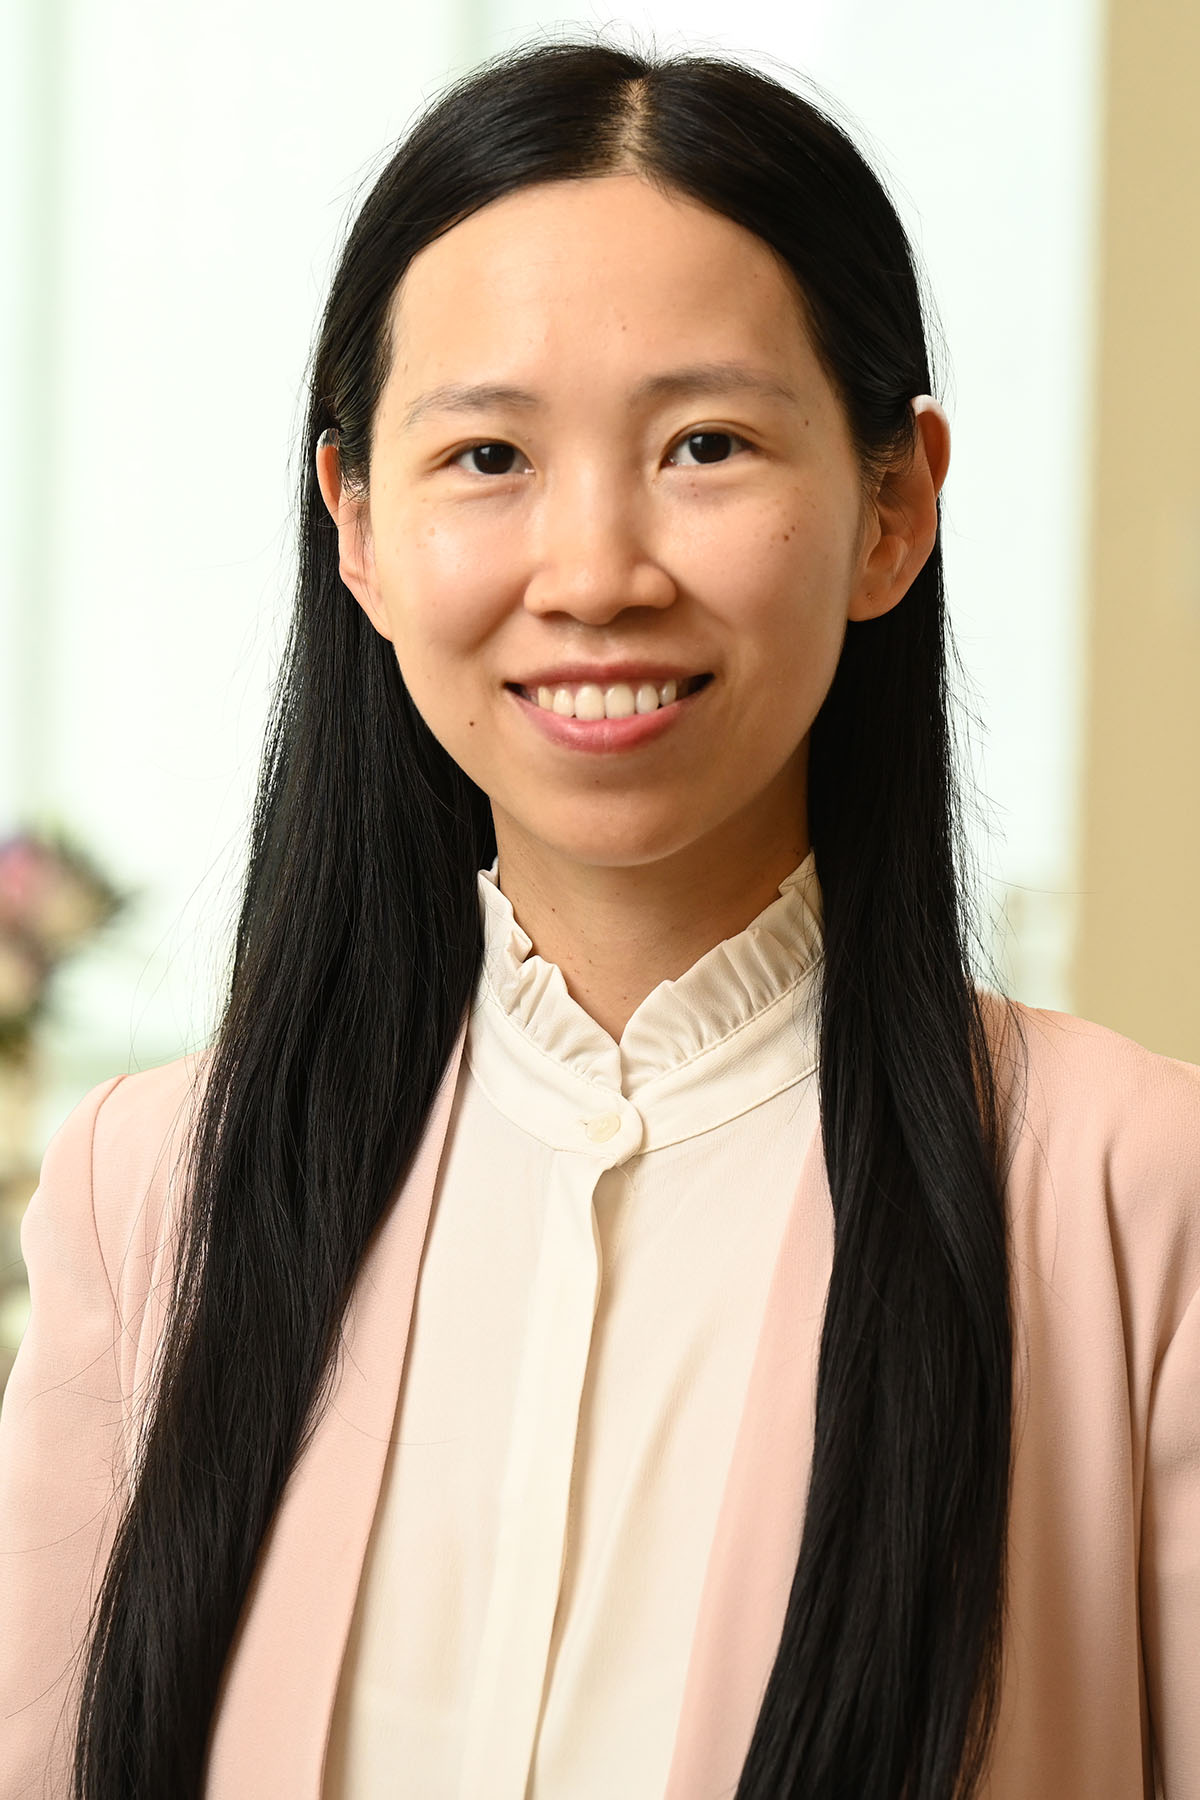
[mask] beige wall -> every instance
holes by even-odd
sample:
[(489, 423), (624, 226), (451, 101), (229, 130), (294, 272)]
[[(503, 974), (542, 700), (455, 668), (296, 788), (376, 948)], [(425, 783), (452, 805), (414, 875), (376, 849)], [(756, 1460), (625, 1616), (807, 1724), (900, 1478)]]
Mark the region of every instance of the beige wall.
[(1163, 1052), (1200, 1062), (1200, 390), (1200, 7), (1195, 0), (1110, 0), (1097, 299), (1099, 311), (1090, 585), (1074, 1009)]

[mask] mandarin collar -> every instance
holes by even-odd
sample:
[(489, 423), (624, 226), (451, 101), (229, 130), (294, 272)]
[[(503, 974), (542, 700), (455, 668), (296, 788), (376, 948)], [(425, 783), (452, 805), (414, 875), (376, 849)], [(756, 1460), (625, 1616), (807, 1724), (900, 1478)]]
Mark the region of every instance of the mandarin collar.
[[(494, 1022), (497, 1014), (535, 1050), (586, 1081), (633, 1099), (667, 1079), (672, 1089), (689, 1065), (711, 1064), (714, 1052), (736, 1038), (800, 986), (812, 995), (812, 976), (821, 958), (821, 898), (812, 851), (779, 885), (778, 896), (744, 929), (714, 946), (676, 979), (660, 982), (637, 1006), (617, 1043), (570, 995), (560, 968), (536, 954), (498, 882), (498, 860), (477, 875), (484, 939), (484, 958), (475, 1010), (485, 1007)], [(810, 1052), (815, 1042), (815, 1021), (809, 1008), (801, 1030)], [(793, 1007), (789, 1024), (794, 1033), (797, 1022)]]

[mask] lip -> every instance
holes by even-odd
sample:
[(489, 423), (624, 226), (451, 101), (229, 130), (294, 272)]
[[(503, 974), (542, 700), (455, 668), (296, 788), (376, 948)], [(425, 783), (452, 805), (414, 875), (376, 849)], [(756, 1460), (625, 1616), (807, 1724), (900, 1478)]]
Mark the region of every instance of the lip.
[(636, 686), (645, 682), (658, 686), (670, 680), (683, 681), (707, 672), (694, 667), (664, 662), (623, 660), (604, 664), (571, 663), (533, 672), (505, 684), (534, 692), (539, 686), (552, 687), (563, 685), (574, 686), (589, 682), (602, 688), (620, 683)]
[(609, 754), (639, 747), (663, 735), (715, 684), (710, 680), (690, 693), (648, 714), (634, 714), (624, 718), (589, 721), (563, 717), (541, 707), (509, 685), (506, 690), (514, 703), (546, 739), (559, 746), (591, 753)]

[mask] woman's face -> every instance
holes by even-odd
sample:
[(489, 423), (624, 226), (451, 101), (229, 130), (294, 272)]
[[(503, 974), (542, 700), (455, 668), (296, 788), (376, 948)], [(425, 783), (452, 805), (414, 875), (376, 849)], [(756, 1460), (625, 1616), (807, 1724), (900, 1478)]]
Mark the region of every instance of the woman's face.
[[(393, 361), (376, 416), (366, 499), (339, 490), (335, 449), (318, 453), (323, 490), (341, 529), (342, 576), (393, 649), (412, 700), (443, 747), (491, 799), (502, 858), (519, 843), (584, 864), (633, 866), (672, 856), (706, 841), (708, 851), (790, 841), (798, 861), (807, 848), (805, 786), (808, 733), (834, 675), (847, 621), (894, 605), (930, 547), (905, 574), (886, 517), (864, 492), (845, 417), (807, 337), (793, 288), (767, 245), (725, 217), (624, 174), (524, 188), (465, 219), (414, 257), (393, 301)], [(670, 702), (669, 678), (704, 684)]]

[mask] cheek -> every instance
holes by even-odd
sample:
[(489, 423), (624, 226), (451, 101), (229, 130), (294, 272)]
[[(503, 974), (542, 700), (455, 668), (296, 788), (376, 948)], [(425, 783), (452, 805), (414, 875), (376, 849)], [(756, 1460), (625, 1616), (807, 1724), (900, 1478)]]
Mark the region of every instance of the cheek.
[(465, 678), (469, 659), (476, 658), (506, 611), (506, 583), (494, 560), (463, 543), (463, 534), (425, 521), (401, 538), (390, 555), (380, 557), (378, 567), (382, 595), (402, 671), (412, 668), (412, 689), (426, 671), (444, 677), (456, 664)]
[(490, 560), (495, 548), (486, 532), (481, 533), (479, 521), (472, 521), (470, 509), (413, 508), (397, 548), (397, 557), (409, 565), (408, 573), (431, 587), (446, 589), (469, 587)]
[(850, 591), (851, 555), (843, 533), (807, 528), (804, 519), (776, 517), (762, 520), (756, 530), (722, 542), (709, 541), (703, 557), (694, 557), (698, 593), (705, 597), (705, 606), (722, 619), (741, 645), (745, 660), (774, 685), (794, 687), (797, 669), (807, 669), (818, 681), (824, 665), (836, 660), (842, 637)]
[(780, 594), (793, 594), (806, 605), (810, 598), (843, 598), (854, 557), (857, 512), (840, 485), (818, 481), (773, 484), (756, 496), (691, 517), (671, 549), (686, 563), (700, 590), (760, 595), (767, 606)]
[(398, 669), (415, 708), (438, 743), (471, 779), (483, 785), (492, 759), (488, 743), (495, 701), (489, 705), (490, 665), (487, 648), (504, 608), (496, 599), (503, 586), (489, 576), (488, 565), (462, 555), (449, 534), (426, 530), (407, 539), (402, 554), (379, 560), (379, 577)]

